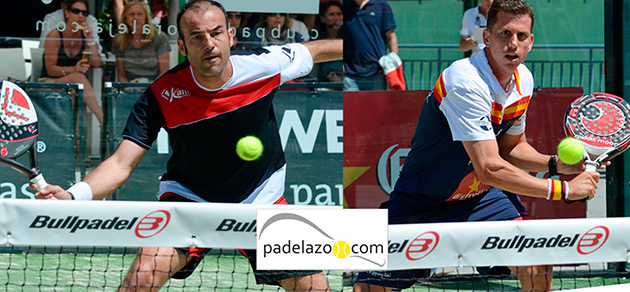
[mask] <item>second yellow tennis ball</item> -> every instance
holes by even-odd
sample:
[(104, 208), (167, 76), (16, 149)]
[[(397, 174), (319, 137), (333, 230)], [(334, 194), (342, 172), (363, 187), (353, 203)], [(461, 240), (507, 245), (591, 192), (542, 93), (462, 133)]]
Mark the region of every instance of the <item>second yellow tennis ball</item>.
[(245, 136), (238, 141), (236, 145), (236, 152), (238, 156), (242, 159), (246, 161), (252, 161), (258, 159), (262, 155), (263, 151), (263, 145), (261, 141), (257, 137), (253, 136)]
[(560, 142), (558, 146), (558, 156), (562, 162), (571, 165), (579, 163), (584, 157), (584, 147), (582, 143), (578, 140), (571, 137), (567, 137)]

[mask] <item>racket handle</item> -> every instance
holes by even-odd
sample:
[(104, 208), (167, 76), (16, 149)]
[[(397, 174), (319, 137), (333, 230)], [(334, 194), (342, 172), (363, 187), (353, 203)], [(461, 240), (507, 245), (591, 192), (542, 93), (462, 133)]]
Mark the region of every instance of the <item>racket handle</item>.
[(41, 174), (36, 174), (38, 175), (34, 177), (29, 181), (36, 184), (37, 184), (40, 190), (42, 189), (48, 185), (44, 178), (42, 174), (40, 173)]
[(595, 172), (599, 166), (599, 163), (598, 163), (594, 161), (585, 161), (585, 171), (590, 171)]

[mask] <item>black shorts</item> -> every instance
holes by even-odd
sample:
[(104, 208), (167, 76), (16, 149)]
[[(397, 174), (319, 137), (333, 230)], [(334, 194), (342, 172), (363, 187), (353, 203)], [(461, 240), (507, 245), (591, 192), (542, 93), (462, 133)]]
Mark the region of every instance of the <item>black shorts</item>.
[[(253, 271), (257, 284), (279, 285), (280, 280), (316, 274), (322, 272), (321, 270), (256, 270), (256, 250), (244, 250), (238, 249), (239, 252), (248, 259)], [(178, 252), (184, 255), (192, 257), (190, 261), (181, 269), (174, 274), (171, 278), (180, 279), (184, 279), (190, 276), (204, 257), (211, 249), (209, 248), (175, 248)]]
[[(256, 250), (243, 250), (239, 249), (238, 251), (249, 260), (249, 262), (253, 270), (257, 284), (279, 285), (279, 280), (311, 275), (314, 274), (321, 273), (321, 270), (256, 270)], [(183, 248), (175, 248), (180, 254), (192, 257), (190, 261), (181, 269), (174, 274), (171, 278), (180, 279), (184, 279), (190, 276), (194, 271), (204, 257), (212, 248), (197, 248), (185, 247)], [(181, 196), (165, 196), (159, 201), (168, 201), (193, 202)], [(275, 204), (286, 204), (284, 197), (283, 197)]]
[[(419, 196), (396, 192), (391, 193), (395, 198), (382, 204), (380, 208), (388, 208), (389, 224), (437, 223), (444, 222), (466, 222), (512, 220), (521, 220), (530, 218), (525, 209), (521, 204), (519, 196), (496, 188), (491, 188), (486, 194), (458, 202), (447, 202), (436, 204)], [(363, 272), (358, 274), (356, 282), (360, 282), (401, 289), (408, 288), (418, 282), (425, 281), (431, 274), (431, 269), (418, 269), (414, 270), (381, 271)], [(479, 267), (478, 271), (482, 276), (495, 277), (503, 277), (510, 273), (506, 267)]]

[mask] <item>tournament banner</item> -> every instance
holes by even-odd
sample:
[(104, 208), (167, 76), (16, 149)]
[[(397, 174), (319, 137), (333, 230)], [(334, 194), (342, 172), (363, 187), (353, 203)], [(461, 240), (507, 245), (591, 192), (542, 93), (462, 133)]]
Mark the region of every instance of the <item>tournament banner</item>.
[[(422, 106), (430, 91), (426, 90), (414, 91), (364, 91), (344, 93), (344, 158), (343, 163), (344, 193), (348, 208), (375, 208), (388, 199), (389, 194), (393, 189), (405, 159), (410, 151), (411, 141)], [(541, 153), (555, 154), (558, 142), (564, 137), (563, 122), (564, 113), (571, 102), (584, 93), (581, 87), (564, 87), (562, 88), (536, 88), (527, 113), (527, 127), (526, 134), (528, 142)], [(534, 218), (578, 218), (585, 217), (587, 205), (582, 203), (568, 204), (521, 196), (522, 203)], [(547, 177), (547, 173), (530, 173), (539, 177)], [(570, 176), (561, 176), (561, 179), (570, 179)]]
[[(73, 93), (66, 88), (60, 89), (63, 85), (57, 84), (50, 88), (41, 88), (46, 85), (39, 84), (38, 88), (33, 88), (25, 85), (23, 88), (32, 101), (37, 113), (39, 132), (37, 145), (36, 149), (41, 172), (47, 181), (68, 188), (81, 177), (81, 165), (77, 156), (81, 145), (75, 144), (76, 132), (77, 128), (73, 119)], [(29, 180), (25, 175), (5, 165), (0, 164), (0, 199), (34, 199), (35, 191), (29, 188)], [(18, 159), (28, 165), (28, 154)]]
[[(274, 109), (287, 162), (287, 175), (285, 185), (285, 197), (288, 204), (330, 206), (343, 204), (342, 176), (343, 126), (342, 91), (319, 91), (315, 93), (304, 90), (279, 90), (274, 98)], [(164, 174), (171, 151), (168, 142), (168, 134), (162, 130), (156, 141), (145, 155), (129, 179), (112, 197), (116, 200), (155, 201), (160, 177)], [(131, 108), (144, 89), (136, 86), (134, 90), (110, 90), (107, 96), (105, 114), (109, 116), (110, 123), (105, 139), (107, 143), (104, 159), (113, 153), (122, 140), (121, 136)]]
[(309, 270), (314, 269), (357, 270), (382, 270), (388, 268), (387, 263), (388, 256), (387, 247), (388, 234), (387, 215), (387, 210), (381, 209), (337, 209), (312, 207), (311, 209), (268, 209), (260, 208), (257, 213), (257, 246), (256, 250), (257, 260), (257, 269), (264, 270)]
[(556, 219), (512, 221), (417, 224), (389, 225), (389, 270), (421, 268), (506, 265), (504, 266), (559, 264), (599, 262), (623, 262), (630, 261), (630, 236), (630, 218), (604, 218), (600, 219)]
[[(162, 246), (234, 248), (251, 249), (256, 248), (256, 211), (260, 206), (248, 204), (191, 203), (175, 202), (163, 203), (157, 202), (85, 201), (4, 199), (0, 201), (0, 241), (2, 245), (83, 246), (110, 246), (115, 247)], [(308, 209), (317, 208), (332, 209), (341, 207), (316, 207), (310, 206), (264, 205), (265, 209)]]

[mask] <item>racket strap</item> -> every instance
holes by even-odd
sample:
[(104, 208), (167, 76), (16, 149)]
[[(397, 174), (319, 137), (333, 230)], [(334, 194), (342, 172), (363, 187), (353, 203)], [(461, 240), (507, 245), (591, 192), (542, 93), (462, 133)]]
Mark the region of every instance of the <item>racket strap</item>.
[(557, 155), (551, 155), (548, 162), (548, 172), (550, 177), (552, 176), (556, 176), (562, 174), (557, 171)]
[(569, 186), (567, 181), (562, 181), (549, 178), (548, 181), (548, 185), (547, 200), (562, 200), (566, 201), (568, 197), (569, 191)]

